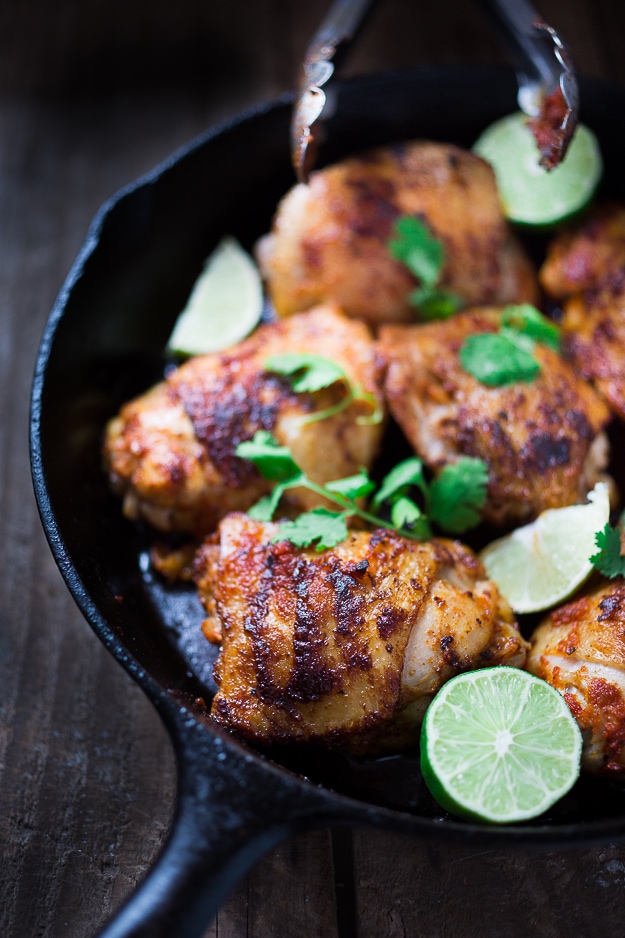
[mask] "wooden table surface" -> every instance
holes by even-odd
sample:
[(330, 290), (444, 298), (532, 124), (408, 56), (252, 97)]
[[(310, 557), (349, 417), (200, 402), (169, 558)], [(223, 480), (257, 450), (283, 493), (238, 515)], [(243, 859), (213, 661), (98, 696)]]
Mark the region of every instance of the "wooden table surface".
[[(291, 87), (305, 45), (329, 3), (318, 0), (256, 0), (230, 3), (94, 2), (32, 0), (0, 9), (0, 441), (0, 615), (0, 937), (7, 938), (90, 938), (142, 879), (167, 835), (176, 789), (174, 757), (166, 734), (149, 702), (91, 632), (65, 588), (43, 536), (31, 489), (27, 433), (30, 384), (37, 347), (48, 312), (101, 200), (221, 118)], [(205, 933), (212, 938), (335, 938), (515, 936), (623, 935), (625, 914), (625, 845), (610, 844), (550, 853), (505, 853), (423, 843), (394, 834), (321, 829), (298, 837), (271, 851), (235, 889)], [(423, 63), (506, 61), (477, 5), (466, 0), (427, 4), (413, 0), (381, 0), (345, 67), (345, 74)], [(568, 39), (579, 73), (625, 82), (625, 4), (620, 0), (543, 0), (539, 10)]]

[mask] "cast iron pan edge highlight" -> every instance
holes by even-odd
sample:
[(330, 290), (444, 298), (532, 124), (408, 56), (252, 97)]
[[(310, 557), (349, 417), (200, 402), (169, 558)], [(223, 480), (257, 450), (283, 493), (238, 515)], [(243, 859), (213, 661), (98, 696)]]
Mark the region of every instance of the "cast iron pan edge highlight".
[[(74, 599), (97, 635), (148, 695), (164, 721), (175, 747), (179, 777), (175, 821), (162, 853), (148, 877), (105, 930), (102, 938), (176, 936), (196, 938), (239, 878), (274, 844), (307, 827), (334, 824), (385, 827), (425, 837), (443, 837), (499, 846), (559, 846), (619, 839), (625, 831), (625, 810), (609, 817), (567, 818), (509, 828), (487, 827), (438, 819), (362, 801), (317, 784), (251, 750), (211, 722), (200, 702), (207, 686), (174, 639), (140, 563), (144, 534), (122, 518), (119, 503), (108, 494), (99, 463), (99, 441), (104, 422), (122, 402), (160, 378), (164, 343), (204, 259), (222, 234), (233, 232), (249, 247), (267, 229), (276, 200), (294, 183), (289, 157), (290, 96), (250, 111), (211, 130), (108, 200), (97, 214), (46, 324), (35, 369), (31, 407), (31, 458), (34, 487), (43, 526), (56, 561)], [(382, 73), (342, 83), (320, 162), (328, 162), (358, 148), (422, 136), (469, 145), (485, 125), (516, 108), (514, 73), (496, 68), (433, 68)], [(625, 90), (582, 81), (582, 117), (607, 143), (605, 185), (612, 196), (623, 197), (620, 169), (625, 132), (611, 117), (625, 106)]]

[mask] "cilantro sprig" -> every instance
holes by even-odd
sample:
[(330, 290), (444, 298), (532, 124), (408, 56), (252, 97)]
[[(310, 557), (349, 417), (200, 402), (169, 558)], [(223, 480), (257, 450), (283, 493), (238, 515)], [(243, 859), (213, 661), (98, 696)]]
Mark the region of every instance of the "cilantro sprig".
[(357, 401), (365, 402), (372, 409), (369, 415), (361, 415), (356, 418), (356, 423), (369, 425), (381, 423), (383, 414), (375, 394), (366, 391), (356, 383), (352, 381), (343, 368), (333, 360), (313, 354), (301, 353), (286, 353), (272, 356), (264, 364), (265, 370), (287, 378), (293, 390), (297, 393), (307, 393), (319, 391), (339, 382), (344, 384), (346, 391), (345, 396), (335, 404), (302, 418), (302, 423), (310, 423), (328, 418), (341, 412)]
[(516, 382), (532, 382), (541, 371), (541, 366), (533, 353), (536, 341), (555, 350), (559, 350), (560, 337), (559, 328), (530, 304), (507, 306), (502, 313), (499, 331), (495, 333), (485, 332), (468, 336), (460, 349), (459, 356), (463, 368), (480, 382), (491, 387), (503, 386)]
[(442, 243), (432, 235), (424, 222), (413, 216), (401, 216), (394, 225), (394, 236), (388, 242), (388, 250), (394, 258), (404, 264), (419, 281), (421, 285), (411, 293), (409, 299), (412, 305), (418, 308), (421, 318), (425, 320), (450, 318), (460, 307), (460, 299), (451, 292), (439, 289), (438, 285), (444, 262), (444, 249)]
[(620, 576), (625, 576), (625, 557), (621, 556), (621, 532), (619, 526), (611, 526), (608, 522), (604, 528), (595, 534), (595, 544), (598, 551), (590, 557), (590, 561), (599, 572), (611, 579)]
[[(347, 520), (357, 517), (373, 525), (395, 530), (408, 537), (419, 540), (432, 536), (431, 524), (436, 524), (448, 533), (459, 534), (476, 525), (480, 519), (479, 511), (485, 502), (488, 477), (486, 465), (482, 460), (466, 457), (445, 467), (436, 479), (428, 482), (425, 477), (422, 461), (414, 456), (399, 463), (385, 476), (376, 491), (376, 484), (364, 469), (354, 475), (320, 485), (312, 481), (294, 461), (287, 446), (280, 446), (268, 431), (258, 431), (252, 440), (240, 443), (235, 451), (238, 457), (251, 460), (266, 479), (277, 482), (271, 493), (260, 500), (248, 512), (255, 520), (271, 521), (285, 492), (290, 488), (303, 487), (336, 504), (338, 511), (320, 507), (301, 514), (295, 520), (281, 522), (274, 541), (287, 539), (298, 546), (314, 545), (318, 551), (335, 546), (348, 536)], [(369, 508), (362, 507), (362, 500), (373, 494)], [(421, 505), (413, 496), (415, 489)]]
[(521, 335), (547, 346), (556, 352), (560, 351), (560, 330), (556, 324), (545, 316), (530, 303), (510, 305), (503, 310), (501, 320), (501, 331), (505, 336), (511, 331), (517, 339)]

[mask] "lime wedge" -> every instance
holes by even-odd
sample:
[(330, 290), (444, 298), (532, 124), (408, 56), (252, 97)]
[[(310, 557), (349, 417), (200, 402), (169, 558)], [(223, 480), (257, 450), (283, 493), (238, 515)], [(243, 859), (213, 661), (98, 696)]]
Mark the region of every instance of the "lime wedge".
[(537, 612), (551, 607), (569, 597), (589, 576), (593, 568), (589, 558), (596, 552), (595, 535), (604, 528), (609, 519), (610, 510), (608, 486), (600, 481), (588, 495), (588, 504), (546, 510), (531, 524), (517, 529), (487, 546), (481, 556), (489, 578), (495, 582), (516, 613)]
[(459, 674), (441, 688), (427, 710), (421, 733), (421, 769), (426, 784), (441, 807), (460, 817), (502, 824), (526, 820), (542, 814), (572, 787), (579, 775), (582, 744), (581, 733), (563, 697), (550, 685), (525, 671), (501, 666)]
[(512, 221), (531, 226), (550, 226), (575, 214), (588, 204), (593, 195), (602, 173), (603, 166), (599, 146), (593, 131), (579, 123), (562, 164), (548, 172), (539, 165), (539, 152), (535, 141), (526, 124), (527, 117), (520, 111), (497, 121), (488, 127), (474, 144), (473, 151), (491, 164), (495, 173), (504, 213)]
[(261, 279), (257, 267), (251, 257), (233, 237), (225, 237), (207, 260), (201, 274), (195, 283), (186, 305), (180, 314), (167, 344), (167, 351), (174, 354), (195, 355), (219, 351), (237, 343), (250, 333), (260, 320), (263, 300)]

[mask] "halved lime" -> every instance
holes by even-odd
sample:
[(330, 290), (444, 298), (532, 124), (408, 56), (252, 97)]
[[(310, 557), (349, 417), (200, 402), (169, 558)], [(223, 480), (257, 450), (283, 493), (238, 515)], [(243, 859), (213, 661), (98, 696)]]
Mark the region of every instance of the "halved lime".
[(596, 552), (595, 535), (604, 528), (609, 519), (610, 510), (608, 486), (600, 481), (588, 495), (589, 503), (544, 511), (533, 523), (517, 529), (487, 546), (481, 554), (488, 576), (496, 583), (503, 595), (517, 613), (537, 612), (551, 607), (567, 598), (588, 578), (593, 568), (589, 558)]
[(260, 320), (263, 300), (260, 274), (253, 260), (234, 237), (225, 237), (207, 259), (204, 269), (195, 283), (186, 305), (180, 314), (167, 344), (167, 351), (176, 354), (193, 355), (219, 351), (234, 345), (250, 333)]
[(495, 173), (504, 213), (511, 221), (532, 226), (549, 226), (562, 221), (580, 211), (591, 200), (604, 168), (597, 138), (587, 126), (578, 124), (562, 164), (548, 172), (539, 165), (540, 154), (533, 136), (527, 125), (527, 116), (518, 112), (497, 121), (488, 127), (474, 144), (473, 151), (491, 164)]
[(441, 688), (427, 710), (421, 733), (421, 768), (424, 779), (433, 796), (444, 809), (460, 817), (503, 824), (526, 820), (541, 815), (572, 787), (579, 775), (582, 744), (581, 732), (564, 699), (552, 686), (523, 670), (501, 666), (464, 673), (453, 678)]

